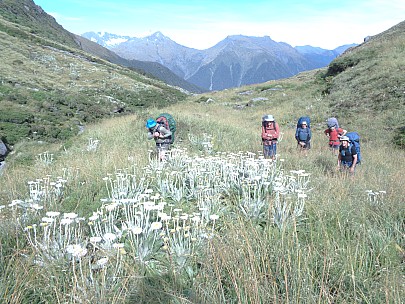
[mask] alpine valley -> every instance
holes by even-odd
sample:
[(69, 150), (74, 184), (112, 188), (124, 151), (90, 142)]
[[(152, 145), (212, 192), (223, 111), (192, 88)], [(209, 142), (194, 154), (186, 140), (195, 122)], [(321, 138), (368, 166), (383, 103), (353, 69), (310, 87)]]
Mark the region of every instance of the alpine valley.
[(246, 85), (260, 83), (267, 81), (290, 77), (304, 71), (325, 67), (334, 59), (350, 47), (356, 46), (356, 44), (349, 44), (341, 46), (333, 50), (328, 50), (311, 46), (301, 46), (293, 47), (286, 43), (273, 41), (269, 36), (257, 37), (238, 35), (229, 36), (212, 47), (204, 50), (199, 50), (180, 45), (160, 32), (143, 38), (124, 36), (103, 32), (85, 32), (82, 36), (114, 52), (119, 56), (128, 60), (133, 60), (159, 63), (168, 68), (179, 77), (207, 91), (219, 90)]

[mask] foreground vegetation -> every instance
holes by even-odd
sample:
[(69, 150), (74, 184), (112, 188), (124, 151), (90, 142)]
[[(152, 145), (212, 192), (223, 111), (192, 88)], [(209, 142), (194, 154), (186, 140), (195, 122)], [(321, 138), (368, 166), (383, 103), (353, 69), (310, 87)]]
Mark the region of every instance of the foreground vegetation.
[[(3, 62), (12, 62), (1, 70), (0, 106), (9, 110), (0, 112), (0, 131), (14, 147), (0, 178), (0, 298), (2, 303), (400, 303), (405, 299), (404, 265), (405, 261), (404, 142), (404, 56), (405, 49), (404, 22), (335, 60), (327, 69), (303, 73), (289, 79), (191, 97), (174, 88), (64, 46), (44, 44), (44, 40), (4, 20), (0, 20)], [(329, 152), (324, 132), (326, 117), (337, 116), (342, 128), (360, 133), (363, 160), (353, 179), (336, 172), (336, 157)], [(160, 112), (171, 112), (177, 121), (176, 144), (170, 161), (162, 165), (149, 158), (155, 145), (146, 139), (145, 121)], [(260, 124), (263, 114), (273, 114), (284, 132), (276, 163), (261, 159)], [(307, 157), (297, 150), (294, 136), (296, 120), (303, 115), (312, 117), (312, 148)], [(85, 127), (77, 136), (77, 126)]]
[(80, 50), (31, 33), (29, 28), (7, 21), (0, 15), (0, 36), (1, 46), (0, 58), (3, 64), (0, 73), (0, 107), (8, 111), (0, 111), (0, 135), (2, 139), (13, 145), (26, 138), (49, 141), (66, 140), (76, 134), (88, 124), (109, 117), (114, 117), (137, 112), (146, 107), (159, 107), (178, 102), (186, 97), (185, 93), (158, 80), (149, 78), (131, 69), (122, 67), (93, 56)]
[[(322, 133), (326, 116), (322, 116), (322, 103), (313, 87), (302, 86), (302, 78), (278, 83), (269, 83), (234, 92), (233, 98), (226, 91), (212, 94), (213, 103), (202, 103), (200, 95), (163, 110), (173, 113), (179, 125), (175, 148), (182, 149), (177, 158), (162, 168), (147, 158), (154, 144), (146, 140), (144, 121), (159, 114), (157, 109), (134, 116), (113, 119), (88, 127), (80, 136), (62, 144), (40, 145), (34, 141), (22, 142), (8, 159), (8, 165), (1, 179), (1, 200), (5, 206), (2, 210), (1, 297), (8, 303), (51, 303), (55, 301), (74, 303), (250, 303), (330, 303), (401, 303), (404, 293), (404, 191), (402, 185), (404, 151), (380, 144), (386, 141), (384, 129), (380, 129), (369, 135), (366, 128), (351, 121), (349, 131), (355, 130), (362, 134), (363, 163), (358, 169), (354, 180), (335, 172), (336, 160), (327, 149), (326, 139)], [(277, 163), (262, 164), (251, 174), (246, 164), (242, 166), (230, 155), (239, 151), (260, 163), (260, 117), (270, 110), (280, 122), (283, 133)], [(152, 201), (166, 206), (160, 211), (176, 219), (173, 209), (181, 209), (178, 220), (188, 218), (183, 230), (173, 227), (173, 222), (162, 220), (162, 227), (157, 223), (162, 214), (151, 215), (138, 239), (134, 226), (131, 234), (124, 229), (130, 220), (113, 203), (121, 204), (124, 199), (137, 199), (137, 203)], [(305, 158), (296, 149), (294, 135), (296, 118), (305, 112), (313, 117), (313, 148)], [(231, 173), (231, 166), (210, 176), (198, 167), (215, 168), (213, 155), (236, 165), (242, 184), (229, 184), (226, 172)], [(240, 97), (251, 91), (253, 95), (262, 93), (263, 86), (270, 90), (273, 100), (284, 99), (283, 103), (258, 102), (252, 107), (239, 107)], [(57, 229), (41, 234), (43, 226), (59, 224), (73, 213), (84, 219), (69, 227), (74, 238), (69, 239)], [(37, 201), (43, 208), (32, 213), (26, 207), (35, 192), (29, 191), (29, 180), (46, 186), (48, 195)], [(194, 187), (180, 177), (195, 171)], [(92, 248), (90, 238), (98, 235), (105, 237)], [(116, 239), (109, 244), (105, 238), (107, 232), (116, 235)], [(54, 222), (49, 219), (49, 211), (61, 213)], [(292, 112), (297, 104), (305, 106), (302, 113)], [(191, 219), (197, 216), (203, 220), (197, 228)], [(292, 183), (301, 173), (305, 183)], [(255, 186), (249, 178), (263, 175)], [(177, 230), (176, 239), (172, 239), (171, 229)], [(196, 242), (194, 247), (190, 247), (187, 238)], [(54, 242), (61, 237), (68, 243)], [(342, 127), (350, 123), (341, 118)], [(144, 193), (142, 201), (135, 193)], [(36, 225), (36, 242), (32, 231)], [(158, 176), (166, 176), (164, 184)], [(291, 208), (283, 211), (282, 205)]]

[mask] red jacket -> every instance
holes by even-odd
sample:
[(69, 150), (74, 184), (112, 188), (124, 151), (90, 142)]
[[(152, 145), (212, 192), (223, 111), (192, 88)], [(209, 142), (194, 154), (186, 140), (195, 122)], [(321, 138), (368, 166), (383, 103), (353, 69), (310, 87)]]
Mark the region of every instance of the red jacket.
[(343, 134), (344, 130), (342, 128), (338, 128), (333, 130), (330, 130), (329, 128), (324, 131), (325, 135), (329, 136), (329, 144), (333, 144), (337, 145), (338, 142), (339, 144), (339, 137)]
[(263, 145), (270, 145), (275, 142), (276, 142), (279, 136), (279, 126), (277, 122), (273, 122), (267, 123), (265, 122), (262, 126), (262, 132), (261, 136), (262, 136)]

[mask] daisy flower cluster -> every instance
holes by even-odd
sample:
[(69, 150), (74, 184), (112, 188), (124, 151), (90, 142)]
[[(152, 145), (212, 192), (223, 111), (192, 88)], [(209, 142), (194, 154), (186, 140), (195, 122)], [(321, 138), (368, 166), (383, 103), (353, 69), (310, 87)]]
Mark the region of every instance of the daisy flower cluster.
[(366, 192), (368, 199), (369, 202), (374, 205), (380, 205), (384, 204), (384, 200), (387, 193), (387, 192), (383, 190), (377, 191), (370, 190), (366, 190)]
[(54, 159), (54, 154), (50, 153), (47, 151), (42, 153), (41, 153), (37, 155), (36, 159), (37, 163), (46, 166), (51, 165)]
[[(202, 258), (205, 245), (212, 239), (218, 236), (222, 217), (239, 212), (248, 219), (266, 221), (283, 229), (302, 216), (307, 192), (309, 191), (309, 175), (303, 171), (291, 171), (288, 175), (283, 171), (281, 160), (272, 161), (250, 152), (226, 153), (222, 152), (203, 156), (189, 156), (186, 149), (172, 149), (167, 161), (157, 166), (153, 161), (139, 173), (133, 169), (117, 170), (103, 178), (108, 195), (101, 200), (102, 206), (86, 219), (75, 213), (58, 213), (55, 203), (63, 192), (66, 180), (59, 178), (53, 183), (49, 177), (29, 183), (30, 193), (29, 202), (38, 204), (36, 217), (26, 217), (32, 219), (39, 218), (41, 222), (26, 224), (24, 230), (35, 257), (34, 262), (45, 267), (51, 264), (65, 265), (69, 269), (77, 288), (94, 287), (100, 284), (115, 284), (126, 274), (128, 264), (163, 273), (176, 273), (183, 274), (191, 278), (197, 274), (197, 260)], [(16, 206), (27, 202), (20, 201), (13, 204)]]

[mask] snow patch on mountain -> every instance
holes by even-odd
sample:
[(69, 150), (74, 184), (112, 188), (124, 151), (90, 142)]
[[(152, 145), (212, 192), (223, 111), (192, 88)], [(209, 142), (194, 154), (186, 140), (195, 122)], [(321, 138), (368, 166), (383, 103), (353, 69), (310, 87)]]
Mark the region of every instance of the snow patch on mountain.
[(128, 41), (130, 39), (122, 38), (112, 38), (110, 39), (105, 41), (105, 44), (111, 47), (118, 45), (121, 43)]

